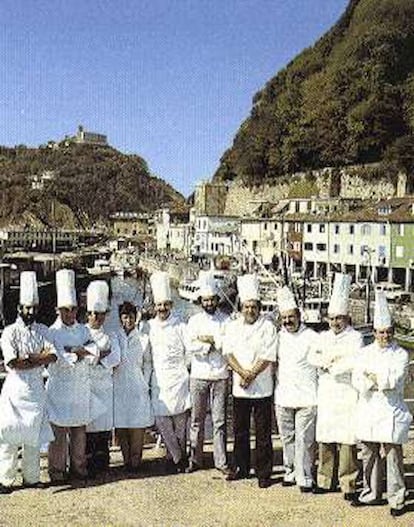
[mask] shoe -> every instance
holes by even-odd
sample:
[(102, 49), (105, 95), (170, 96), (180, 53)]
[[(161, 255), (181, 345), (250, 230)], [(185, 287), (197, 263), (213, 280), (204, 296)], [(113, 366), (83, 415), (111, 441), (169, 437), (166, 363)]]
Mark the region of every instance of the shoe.
[(190, 462), (187, 468), (186, 466), (185, 472), (187, 473), (191, 473), (195, 472), (199, 470), (201, 470), (202, 467), (196, 463), (190, 461)]
[(283, 480), (282, 482), (282, 486), (285, 487), (289, 487), (294, 486), (297, 484), (293, 481), (289, 481)]
[(9, 494), (13, 492), (13, 488), (11, 486), (7, 486), (2, 484), (0, 484), (0, 494)]
[(263, 478), (258, 480), (258, 487), (261, 488), (268, 488), (270, 487), (272, 483), (270, 478)]
[(216, 469), (222, 473), (222, 474), (226, 476), (232, 473), (233, 472), (231, 468), (226, 466), (224, 467), (216, 467)]
[(377, 506), (381, 506), (386, 504), (387, 503), (385, 499), (382, 499), (372, 500), (368, 502), (364, 502), (357, 499), (356, 499), (349, 504), (353, 507), (358, 507)]
[(357, 501), (358, 496), (357, 493), (353, 492), (347, 492), (349, 493), (344, 493), (344, 500), (346, 501), (353, 502)]
[(31, 483), (27, 483), (23, 481), (22, 487), (25, 489), (44, 489), (48, 487), (49, 486), (45, 483), (41, 482)]
[(311, 493), (313, 492), (313, 488), (311, 485), (310, 487), (304, 486), (300, 486), (299, 489), (301, 493)]
[(249, 478), (249, 474), (247, 472), (243, 471), (239, 468), (235, 468), (237, 469), (231, 471), (226, 477), (226, 481), (235, 481), (243, 479), (247, 479)]
[(404, 514), (405, 512), (405, 506), (399, 509), (393, 508), (390, 509), (390, 513), (392, 517), (398, 517)]
[(176, 473), (185, 473), (187, 470), (188, 466), (188, 462), (187, 458), (183, 458), (185, 459), (181, 459), (176, 465), (175, 463)]
[(315, 485), (315, 486), (311, 488), (311, 492), (316, 495), (320, 495), (325, 494), (332, 492), (330, 489), (326, 489), (321, 487), (319, 487)]

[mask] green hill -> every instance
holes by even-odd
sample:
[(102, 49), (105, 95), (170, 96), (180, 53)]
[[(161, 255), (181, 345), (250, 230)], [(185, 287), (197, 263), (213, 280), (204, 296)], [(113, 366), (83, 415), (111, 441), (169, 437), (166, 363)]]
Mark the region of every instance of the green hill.
[[(125, 155), (109, 147), (71, 144), (57, 149), (43, 148), (35, 149), (23, 147), (9, 148), (0, 146), (0, 182), (1, 198), (0, 223), (22, 223), (51, 225), (52, 220), (52, 201), (54, 205), (54, 218), (58, 225), (69, 227), (88, 227), (96, 223), (106, 222), (109, 214), (120, 210), (124, 211), (145, 212), (153, 210), (164, 205), (179, 207), (184, 204), (184, 198), (168, 184), (159, 178), (150, 175), (146, 162), (138, 155)], [(33, 176), (40, 176), (46, 171), (52, 171), (54, 178), (43, 182), (43, 189), (32, 189)]]
[(402, 167), (410, 173), (414, 167), (414, 3), (410, 0), (351, 0), (343, 16), (313, 47), (306, 49), (272, 79), (266, 85), (254, 98), (250, 116), (241, 126), (230, 149), (223, 154), (215, 179), (230, 180), (240, 176), (247, 184), (256, 184), (275, 179), (284, 174), (330, 166), (345, 166), (351, 164), (382, 162), (389, 173)]

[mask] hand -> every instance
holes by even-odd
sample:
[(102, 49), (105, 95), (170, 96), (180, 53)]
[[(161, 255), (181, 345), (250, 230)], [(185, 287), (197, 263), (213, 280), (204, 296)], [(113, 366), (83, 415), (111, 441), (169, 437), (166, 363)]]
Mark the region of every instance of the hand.
[(211, 335), (200, 335), (196, 338), (198, 338), (198, 340), (204, 343), (214, 346), (215, 340), (214, 342), (214, 337)]

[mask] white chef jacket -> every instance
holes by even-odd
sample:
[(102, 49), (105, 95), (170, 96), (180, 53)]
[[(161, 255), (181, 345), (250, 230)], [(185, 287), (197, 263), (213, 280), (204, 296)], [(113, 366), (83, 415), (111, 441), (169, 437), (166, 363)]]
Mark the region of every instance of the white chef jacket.
[(358, 397), (358, 393), (352, 384), (351, 374), (355, 365), (360, 359), (363, 344), (362, 335), (351, 327), (347, 326), (345, 330), (336, 335), (331, 329), (320, 334), (320, 341), (316, 348), (311, 350), (309, 354), (309, 361), (319, 368), (316, 440), (323, 443), (336, 443), (352, 445), (356, 443), (356, 412)]
[(150, 380), (152, 372), (152, 363), (148, 337), (136, 328), (127, 335), (123, 329), (119, 330), (116, 335), (121, 356), (119, 365), (114, 370), (113, 380), (114, 384), (114, 427), (119, 428), (145, 428), (151, 426), (154, 422), (150, 396)]
[[(251, 369), (258, 360), (263, 360), (272, 362), (276, 361), (278, 338), (276, 329), (272, 322), (267, 319), (261, 315), (252, 325), (245, 322), (243, 316), (229, 322), (226, 326), (223, 342), (223, 355), (228, 357), (231, 353), (243, 368)], [(241, 378), (237, 373), (233, 371), (233, 385), (232, 392), (234, 397), (249, 398), (263, 398), (272, 396), (274, 390), (273, 373), (273, 368), (269, 366), (261, 372), (247, 388), (242, 388), (240, 385)]]
[[(59, 317), (50, 328), (51, 337), (58, 350), (58, 360), (48, 366), (49, 378), (46, 386), (48, 403), (48, 412), (50, 421), (58, 426), (71, 427), (86, 425), (104, 412), (105, 408), (91, 392), (91, 379), (90, 372), (91, 364), (96, 361), (99, 354), (98, 348), (92, 339), (89, 329), (84, 325), (76, 322), (71, 326), (66, 326)], [(66, 347), (74, 347), (82, 346), (92, 353), (91, 359), (87, 358), (78, 361), (75, 353), (59, 351)]]
[(110, 350), (110, 354), (100, 360), (90, 367), (91, 385), (92, 394), (105, 406), (105, 411), (87, 425), (87, 432), (95, 432), (112, 430), (113, 424), (113, 368), (119, 364), (120, 360), (120, 350), (118, 340), (116, 336), (107, 334), (102, 327), (98, 329), (93, 329), (87, 324), (89, 330), (92, 338), (100, 352)]
[[(206, 380), (219, 380), (228, 378), (229, 372), (227, 362), (222, 354), (222, 341), (224, 333), (224, 327), (228, 317), (218, 310), (213, 314), (209, 314), (204, 311), (196, 314), (191, 317), (187, 324), (187, 348), (189, 353), (191, 353), (191, 367), (190, 374), (191, 378)], [(214, 337), (214, 346), (200, 341), (197, 337), (209, 335)]]
[(151, 390), (152, 403), (155, 416), (169, 416), (181, 414), (191, 407), (189, 387), (189, 373), (187, 367), (185, 324), (172, 313), (167, 320), (162, 321), (157, 317), (149, 321), (149, 335), (154, 368), (152, 377)]
[(302, 324), (296, 333), (288, 332), (283, 326), (279, 334), (279, 342), (277, 354), (276, 382), (275, 395), (275, 404), (284, 407), (297, 408), (313, 406), (317, 405), (317, 368), (308, 361), (308, 355), (311, 348), (317, 344), (318, 336), (316, 332)]
[(48, 328), (41, 324), (35, 323), (27, 326), (19, 316), (16, 322), (6, 327), (3, 332), (1, 339), (1, 346), (6, 367), (8, 373), (0, 394), (0, 442), (12, 445), (20, 445), (24, 444), (36, 447), (53, 440), (54, 436), (48, 421), (46, 411), (46, 395), (43, 378), (44, 366), (23, 370), (11, 368), (7, 365), (14, 359), (26, 359), (32, 354), (37, 354), (48, 348), (50, 353), (56, 354), (55, 348), (47, 338), (48, 334)]
[[(375, 342), (365, 348), (363, 354), (355, 367), (352, 380), (359, 393), (359, 399), (357, 409), (356, 434), (359, 440), (373, 442), (401, 444), (408, 441), (408, 432), (412, 417), (404, 400), (404, 382), (408, 367), (408, 353), (394, 342), (386, 348), (382, 348)], [(367, 377), (367, 373), (376, 375), (377, 383)]]

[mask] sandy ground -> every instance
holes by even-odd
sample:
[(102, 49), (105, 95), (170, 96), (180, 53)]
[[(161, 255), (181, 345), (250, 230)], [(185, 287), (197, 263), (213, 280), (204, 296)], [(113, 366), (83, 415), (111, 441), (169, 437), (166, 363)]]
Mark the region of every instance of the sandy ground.
[[(354, 510), (344, 501), (340, 493), (325, 495), (302, 495), (297, 488), (281, 488), (282, 473), (280, 444), (275, 439), (275, 463), (272, 486), (267, 489), (259, 489), (255, 478), (236, 482), (226, 482), (221, 474), (212, 467), (192, 474), (166, 475), (162, 449), (146, 448), (141, 472), (137, 475), (127, 477), (121, 466), (121, 458), (118, 448), (113, 449), (111, 453), (112, 466), (108, 472), (94, 480), (42, 490), (17, 490), (10, 495), (0, 497), (0, 526), (135, 526), (267, 526), (362, 527), (414, 526), (414, 440), (410, 442), (405, 451), (408, 489), (413, 489), (408, 496), (408, 512), (398, 519), (391, 518), (388, 506)], [(211, 446), (207, 445), (205, 462), (208, 467), (212, 465)], [(42, 458), (42, 480), (47, 482), (46, 460)]]

